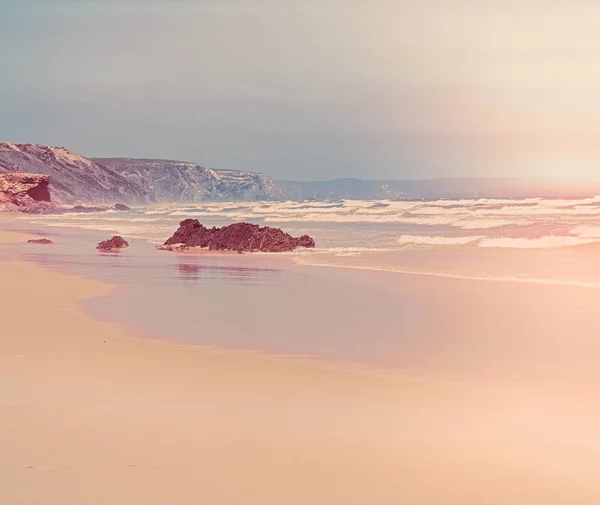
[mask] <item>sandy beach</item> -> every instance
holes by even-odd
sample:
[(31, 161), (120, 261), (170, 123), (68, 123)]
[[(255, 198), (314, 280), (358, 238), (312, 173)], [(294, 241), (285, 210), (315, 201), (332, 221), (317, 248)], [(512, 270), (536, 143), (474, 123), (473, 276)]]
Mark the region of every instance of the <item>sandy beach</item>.
[[(427, 377), (378, 375), (331, 364), (244, 352), (233, 352), (143, 338), (135, 329), (92, 319), (79, 305), (84, 298), (111, 295), (111, 285), (59, 273), (11, 258), (0, 263), (0, 505), (318, 505), (413, 505), (596, 504), (600, 502), (600, 447), (598, 402), (592, 391), (575, 395), (512, 382), (451, 382)], [(1, 232), (0, 244), (23, 241), (31, 236)]]

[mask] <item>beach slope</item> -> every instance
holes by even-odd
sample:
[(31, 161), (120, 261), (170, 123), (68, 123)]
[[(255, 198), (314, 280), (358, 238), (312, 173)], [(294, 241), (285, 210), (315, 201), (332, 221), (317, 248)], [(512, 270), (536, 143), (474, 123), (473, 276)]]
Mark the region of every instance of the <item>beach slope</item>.
[[(0, 505), (303, 505), (332, 504), (355, 505), (504, 505), (508, 503), (591, 504), (600, 503), (599, 456), (584, 434), (598, 431), (592, 419), (559, 438), (538, 410), (527, 410), (528, 401), (522, 394), (516, 401), (505, 389), (370, 374), (312, 361), (219, 350), (140, 338), (133, 329), (92, 319), (79, 307), (83, 298), (111, 295), (112, 286), (66, 275), (12, 259), (0, 260)], [(1, 233), (0, 242), (22, 241), (32, 237)]]

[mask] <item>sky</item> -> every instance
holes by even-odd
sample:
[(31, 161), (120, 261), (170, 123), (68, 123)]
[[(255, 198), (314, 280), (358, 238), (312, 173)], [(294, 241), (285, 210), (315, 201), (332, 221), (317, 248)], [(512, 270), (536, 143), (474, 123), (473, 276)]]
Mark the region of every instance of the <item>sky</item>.
[(320, 180), (344, 177), (371, 179), (413, 179), (459, 176), (543, 176), (600, 179), (600, 2), (593, 0), (303, 0), (0, 0), (0, 140), (65, 146), (86, 156), (119, 156), (176, 159), (199, 162), (213, 168), (251, 170), (273, 174), (276, 179)]

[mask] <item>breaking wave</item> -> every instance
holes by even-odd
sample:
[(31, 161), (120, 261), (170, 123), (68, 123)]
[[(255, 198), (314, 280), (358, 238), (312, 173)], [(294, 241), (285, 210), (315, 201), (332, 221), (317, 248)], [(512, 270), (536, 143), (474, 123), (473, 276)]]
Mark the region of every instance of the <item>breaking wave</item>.
[(584, 238), (595, 238), (600, 239), (600, 226), (581, 225), (571, 229), (569, 233), (576, 236)]
[(460, 220), (450, 223), (451, 226), (461, 228), (466, 230), (485, 229), (497, 228), (509, 226), (529, 226), (535, 223), (535, 221), (527, 220), (518, 220), (496, 219), (474, 219), (468, 220)]
[(405, 245), (429, 245), (433, 246), (444, 245), (463, 245), (478, 242), (486, 237), (480, 236), (461, 236), (457, 237), (439, 236), (404, 235), (402, 235), (397, 240), (398, 244)]
[(569, 247), (597, 242), (600, 238), (584, 238), (573, 236), (564, 236), (548, 235), (538, 238), (526, 238), (520, 237), (516, 238), (500, 237), (483, 239), (479, 242), (478, 247), (491, 248), (535, 249), (546, 248)]
[(308, 256), (328, 254), (341, 257), (348, 256), (359, 256), (370, 253), (393, 252), (398, 250), (396, 248), (368, 247), (317, 247), (316, 249), (308, 250), (298, 250), (293, 253), (294, 256), (308, 255)]
[(573, 220), (574, 227), (578, 221), (600, 218), (600, 197), (577, 200), (554, 200), (531, 198), (518, 200), (504, 199), (478, 199), (419, 201), (398, 201), (386, 200), (376, 201), (354, 200), (314, 202), (205, 202), (182, 204), (166, 204), (140, 209), (144, 215), (155, 217), (213, 219), (221, 221), (256, 221), (268, 223), (331, 224), (379, 224), (427, 226), (447, 226), (468, 230), (479, 230), (500, 228), (532, 226), (536, 223), (559, 219)]
[(208, 226), (222, 226), (233, 222), (246, 221), (281, 227), (298, 235), (306, 234), (314, 235), (319, 247), (315, 254), (326, 252), (339, 256), (349, 256), (394, 250), (399, 252), (414, 248), (430, 249), (461, 246), (474, 248), (541, 249), (569, 247), (600, 241), (600, 197), (575, 200), (553, 200), (534, 198), (517, 200), (505, 199), (476, 199), (421, 201), (365, 200), (285, 202), (229, 202), (167, 203), (135, 208), (129, 213), (64, 214), (38, 217), (39, 223), (103, 230), (112, 230), (153, 241), (163, 241), (172, 234), (184, 217), (195, 217)]

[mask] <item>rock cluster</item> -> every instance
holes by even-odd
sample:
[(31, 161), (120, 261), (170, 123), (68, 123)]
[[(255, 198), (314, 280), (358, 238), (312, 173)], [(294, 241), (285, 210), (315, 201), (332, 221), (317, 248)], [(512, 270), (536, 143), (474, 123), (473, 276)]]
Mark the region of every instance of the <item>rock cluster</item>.
[(292, 251), (299, 247), (314, 248), (315, 244), (314, 240), (306, 235), (296, 238), (284, 232), (280, 228), (264, 227), (248, 223), (237, 223), (220, 228), (206, 228), (195, 219), (186, 219), (180, 223), (180, 226), (173, 236), (166, 241), (164, 245), (169, 246), (181, 244), (185, 247), (197, 247), (220, 251), (255, 252), (287, 252)]
[(113, 236), (111, 239), (103, 241), (98, 244), (96, 248), (100, 251), (118, 251), (122, 248), (128, 247), (129, 246), (128, 242), (123, 239), (122, 237), (118, 236)]

